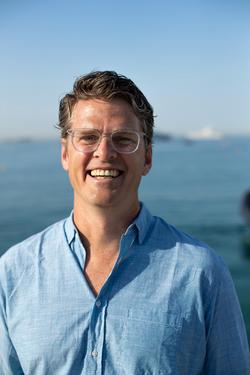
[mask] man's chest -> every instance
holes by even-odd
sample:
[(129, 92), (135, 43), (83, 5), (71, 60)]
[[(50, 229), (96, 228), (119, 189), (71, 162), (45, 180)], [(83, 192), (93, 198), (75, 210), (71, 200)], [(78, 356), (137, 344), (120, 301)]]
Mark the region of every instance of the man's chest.
[(101, 258), (97, 260), (99, 261), (90, 261), (86, 264), (83, 272), (84, 272), (85, 279), (95, 296), (97, 296), (106, 282), (113, 269), (117, 259), (117, 256), (106, 259)]
[[(35, 280), (22, 296), (16, 299), (17, 305), (13, 306), (12, 313), (9, 320), (9, 328), (11, 337), (21, 363), (27, 374), (43, 374), (42, 369), (47, 366), (52, 369), (46, 375), (59, 373), (67, 368), (68, 374), (75, 365), (84, 373), (107, 374), (140, 374), (147, 373), (145, 369), (150, 369), (149, 374), (161, 374), (155, 370), (161, 368), (167, 369), (178, 356), (184, 360), (186, 355), (184, 350), (187, 344), (190, 348), (189, 353), (194, 353), (198, 350), (203, 351), (202, 345), (204, 332), (195, 308), (196, 301), (195, 296), (187, 299), (188, 290), (195, 279), (183, 287), (166, 282), (161, 286), (160, 278), (150, 272), (146, 275), (123, 265), (111, 274), (96, 299), (91, 291), (88, 283), (83, 275), (68, 275), (60, 279), (48, 275), (40, 280), (40, 286)], [(102, 372), (105, 367), (107, 372)], [(138, 368), (142, 372), (136, 372)]]

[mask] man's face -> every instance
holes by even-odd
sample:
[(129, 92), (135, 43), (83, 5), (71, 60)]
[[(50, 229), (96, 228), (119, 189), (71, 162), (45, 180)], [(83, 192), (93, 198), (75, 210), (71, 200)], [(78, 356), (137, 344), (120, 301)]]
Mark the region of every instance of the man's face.
[[(63, 168), (68, 172), (71, 183), (74, 190), (74, 201), (75, 207), (79, 205), (83, 208), (89, 206), (127, 208), (139, 209), (139, 205), (137, 193), (141, 178), (141, 176), (146, 175), (150, 169), (152, 158), (152, 150), (150, 146), (146, 151), (143, 137), (141, 140), (137, 151), (131, 154), (120, 154), (113, 149), (109, 137), (103, 137), (98, 147), (94, 152), (88, 153), (82, 153), (78, 151), (73, 147), (70, 135), (67, 139), (62, 141), (62, 152), (61, 156)], [(81, 100), (77, 102), (73, 110), (71, 121), (71, 130), (85, 128), (90, 128), (97, 129), (102, 133), (110, 133), (115, 130), (125, 129), (129, 129), (141, 132), (140, 120), (136, 117), (129, 104), (123, 100), (119, 99), (115, 99), (111, 101), (106, 101), (94, 99), (88, 100)], [(107, 171), (116, 171), (117, 176), (113, 177), (108, 177), (98, 176), (102, 170)]]

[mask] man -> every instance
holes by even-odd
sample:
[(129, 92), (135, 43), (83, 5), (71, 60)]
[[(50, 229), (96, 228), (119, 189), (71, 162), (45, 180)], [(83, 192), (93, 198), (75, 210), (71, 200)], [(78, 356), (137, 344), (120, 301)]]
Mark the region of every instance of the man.
[(1, 374), (54, 375), (102, 374), (107, 375), (196, 375), (200, 374), (221, 375), (243, 375), (250, 374), (248, 345), (241, 313), (230, 275), (222, 260), (205, 245), (174, 228), (159, 218), (152, 216), (138, 198), (138, 189), (141, 178), (150, 171), (152, 159), (153, 110), (145, 97), (132, 81), (113, 72), (105, 71), (91, 73), (78, 79), (73, 90), (61, 100), (59, 114), (59, 126), (61, 130), (62, 146), (61, 158), (63, 167), (68, 173), (74, 192), (74, 207), (70, 217), (57, 223), (10, 249), (2, 258), (0, 264), (0, 352)]

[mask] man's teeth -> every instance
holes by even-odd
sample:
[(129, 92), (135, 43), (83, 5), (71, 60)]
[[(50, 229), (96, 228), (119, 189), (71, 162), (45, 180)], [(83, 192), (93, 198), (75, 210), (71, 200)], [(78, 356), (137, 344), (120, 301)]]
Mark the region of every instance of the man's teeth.
[(98, 169), (90, 171), (91, 176), (96, 177), (117, 177), (119, 175), (119, 171), (117, 170), (107, 170)]

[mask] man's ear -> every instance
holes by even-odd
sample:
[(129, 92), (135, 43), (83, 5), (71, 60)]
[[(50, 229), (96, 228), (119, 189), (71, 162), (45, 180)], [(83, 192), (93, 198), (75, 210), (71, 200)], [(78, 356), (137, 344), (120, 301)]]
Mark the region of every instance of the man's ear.
[(68, 154), (68, 148), (67, 141), (66, 139), (62, 139), (61, 142), (61, 162), (62, 166), (65, 171), (68, 171), (68, 165), (69, 161)]
[(147, 175), (151, 168), (152, 164), (152, 146), (151, 144), (147, 146), (145, 153), (145, 162), (143, 171), (142, 175), (144, 176)]

